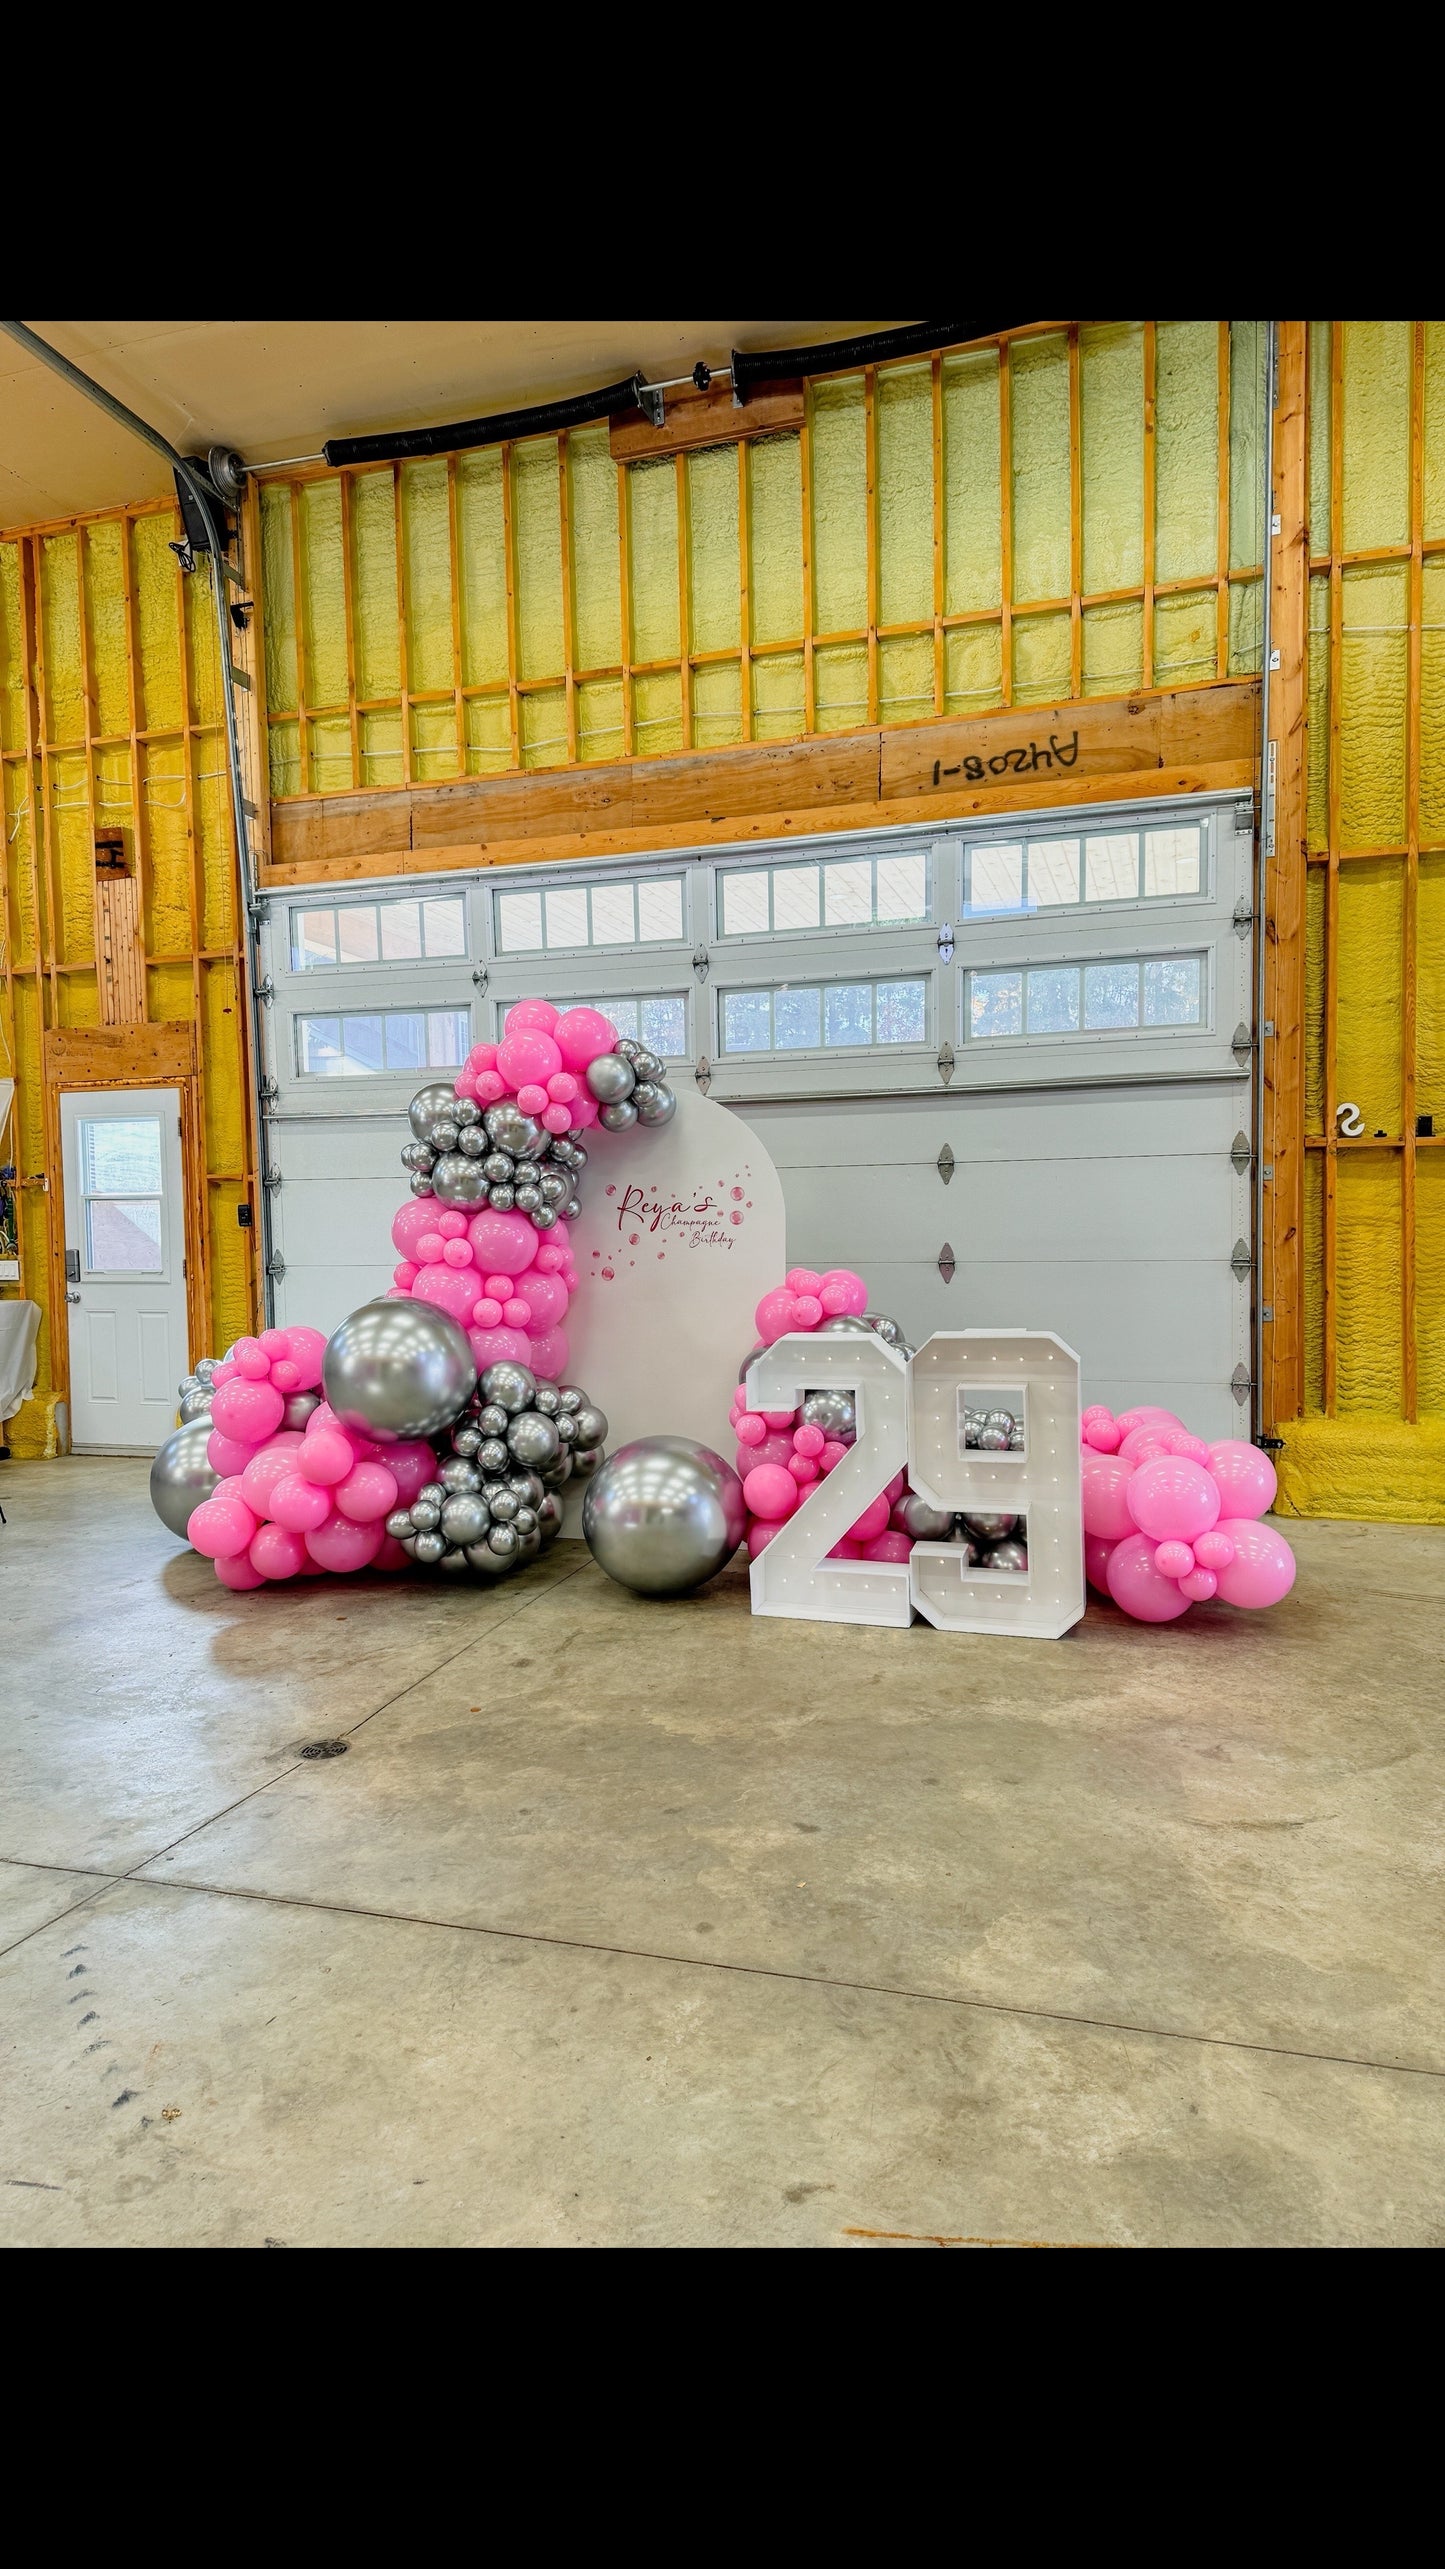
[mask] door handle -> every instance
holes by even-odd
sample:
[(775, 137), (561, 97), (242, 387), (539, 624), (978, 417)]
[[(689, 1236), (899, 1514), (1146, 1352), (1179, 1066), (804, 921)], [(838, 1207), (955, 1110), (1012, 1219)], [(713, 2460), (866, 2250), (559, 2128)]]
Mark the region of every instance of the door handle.
[(67, 1291), (65, 1298), (68, 1303), (73, 1304), (80, 1304), (82, 1297), (78, 1292)]

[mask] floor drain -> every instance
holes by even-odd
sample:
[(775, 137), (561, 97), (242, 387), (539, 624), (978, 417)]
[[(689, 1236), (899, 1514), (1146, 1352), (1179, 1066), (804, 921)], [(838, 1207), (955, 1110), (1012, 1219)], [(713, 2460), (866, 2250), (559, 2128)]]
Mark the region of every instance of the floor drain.
[(304, 1760), (320, 1760), (333, 1758), (347, 1753), (350, 1744), (346, 1739), (334, 1738), (311, 1742), (301, 1747), (299, 1755)]

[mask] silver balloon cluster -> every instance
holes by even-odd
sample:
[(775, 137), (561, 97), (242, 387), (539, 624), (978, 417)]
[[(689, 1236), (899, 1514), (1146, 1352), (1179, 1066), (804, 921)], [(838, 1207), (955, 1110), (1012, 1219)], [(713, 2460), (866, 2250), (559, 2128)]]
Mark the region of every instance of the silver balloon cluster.
[(620, 1037), (613, 1050), (594, 1059), (585, 1073), (587, 1087), (599, 1106), (598, 1121), (605, 1130), (620, 1131), (635, 1123), (658, 1127), (670, 1121), (676, 1109), (676, 1096), (665, 1080), (663, 1062), (634, 1038)]
[(1023, 1452), (1025, 1442), (1023, 1420), (1011, 1412), (1001, 1409), (964, 1409), (964, 1441), (967, 1449), (989, 1452)]
[[(185, 1427), (199, 1420), (209, 1423), (214, 1393), (214, 1374), (218, 1364), (228, 1361), (234, 1352), (232, 1347), (220, 1358), (205, 1356), (198, 1360), (193, 1370), (178, 1386), (179, 1426)], [(299, 1430), (304, 1428), (313, 1411), (320, 1405), (321, 1395), (315, 1390), (295, 1392), (288, 1397), (282, 1424), (286, 1429)]]
[(579, 1388), (542, 1382), (522, 1363), (505, 1360), (490, 1366), (442, 1444), (438, 1471), (409, 1504), (387, 1517), (387, 1531), (417, 1563), (453, 1574), (471, 1571), (487, 1578), (500, 1578), (535, 1557), (561, 1530), (563, 1485), (590, 1479), (602, 1461), (608, 1421)]
[(969, 1565), (1005, 1572), (1024, 1572), (1028, 1566), (1026, 1518), (1007, 1512), (952, 1512), (938, 1509), (922, 1497), (912, 1493), (905, 1496), (898, 1507), (904, 1529), (915, 1541), (946, 1542), (962, 1547)]
[[(538, 1118), (525, 1113), (514, 1098), (484, 1107), (442, 1082), (431, 1082), (415, 1094), (408, 1111), (413, 1138), (401, 1155), (415, 1197), (434, 1196), (442, 1206), (474, 1213), (484, 1208), (524, 1214), (540, 1232), (576, 1219), (582, 1210), (576, 1187), (590, 1155), (574, 1133), (552, 1135)], [(657, 1127), (672, 1120), (677, 1099), (662, 1077), (663, 1063), (634, 1039), (623, 1037), (614, 1050), (595, 1059), (585, 1074), (604, 1128), (617, 1132), (636, 1122)]]

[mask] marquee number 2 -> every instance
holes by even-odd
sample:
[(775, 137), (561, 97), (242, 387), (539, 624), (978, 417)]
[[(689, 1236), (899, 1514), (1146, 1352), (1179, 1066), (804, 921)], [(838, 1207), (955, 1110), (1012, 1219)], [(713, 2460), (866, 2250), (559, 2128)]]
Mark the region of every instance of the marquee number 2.
[(826, 1389), (851, 1393), (856, 1404), (857, 1440), (834, 1469), (810, 1486), (807, 1496), (750, 1565), (752, 1613), (825, 1621), (907, 1627), (913, 1619), (908, 1564), (827, 1559), (827, 1554), (905, 1466), (908, 1455), (909, 1364), (894, 1349), (870, 1334), (851, 1332), (784, 1335), (753, 1362), (746, 1379), (747, 1406), (754, 1409), (798, 1409), (807, 1390)]

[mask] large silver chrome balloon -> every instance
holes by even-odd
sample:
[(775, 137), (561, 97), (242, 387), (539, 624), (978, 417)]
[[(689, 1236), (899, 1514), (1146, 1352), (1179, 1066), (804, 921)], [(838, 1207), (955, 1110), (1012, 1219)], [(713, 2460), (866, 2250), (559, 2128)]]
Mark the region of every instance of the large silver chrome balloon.
[(737, 1379), (739, 1384), (744, 1383), (748, 1371), (759, 1355), (767, 1351), (764, 1342), (759, 1341), (744, 1358), (738, 1370)]
[(821, 1428), (826, 1436), (836, 1441), (851, 1444), (856, 1439), (856, 1404), (852, 1394), (842, 1390), (816, 1389), (805, 1393), (802, 1408), (802, 1423)]
[(457, 1418), (475, 1387), (478, 1373), (465, 1331), (443, 1311), (408, 1295), (372, 1301), (348, 1317), (329, 1341), (323, 1361), (324, 1393), (340, 1424), (386, 1445), (435, 1435)]
[(870, 1322), (865, 1317), (844, 1314), (831, 1317), (821, 1323), (817, 1332), (819, 1336), (830, 1334), (873, 1334)]
[(983, 1544), (995, 1544), (1013, 1535), (1017, 1521), (1016, 1514), (999, 1512), (965, 1512), (960, 1519), (964, 1530)]
[(151, 1502), (158, 1516), (169, 1531), (184, 1540), (189, 1518), (194, 1509), (210, 1496), (220, 1477), (208, 1462), (206, 1450), (211, 1432), (209, 1415), (196, 1417), (172, 1431), (158, 1450), (151, 1465), (149, 1483)]
[(551, 1136), (540, 1122), (524, 1113), (512, 1099), (488, 1108), (484, 1120), (489, 1139), (497, 1149), (516, 1158), (539, 1156), (550, 1147)]
[(727, 1564), (746, 1530), (747, 1509), (739, 1476), (719, 1454), (690, 1438), (664, 1435), (639, 1439), (613, 1454), (589, 1483), (583, 1503), (583, 1534), (599, 1566), (620, 1584), (643, 1596), (685, 1596), (718, 1573)]
[(467, 1157), (458, 1150), (453, 1150), (438, 1160), (431, 1174), (432, 1189), (438, 1201), (449, 1207), (475, 1207), (486, 1203), (489, 1193), (488, 1185), (476, 1160)]
[(179, 1409), (180, 1422), (184, 1425), (202, 1419), (209, 1419), (214, 1392), (211, 1386), (198, 1384), (195, 1388), (186, 1392), (180, 1400)]
[(985, 1557), (981, 1566), (1002, 1572), (1017, 1573), (1027, 1572), (1028, 1555), (1025, 1543), (1016, 1539), (1005, 1539), (994, 1544)]
[(433, 1127), (454, 1111), (456, 1103), (454, 1089), (449, 1082), (437, 1081), (427, 1084), (415, 1094), (408, 1108), (408, 1117), (413, 1135), (418, 1142), (429, 1143)]
[(917, 1541), (948, 1541), (954, 1532), (953, 1511), (936, 1509), (919, 1495), (910, 1493), (900, 1502), (905, 1530)]
[(616, 1052), (600, 1055), (589, 1064), (586, 1073), (587, 1085), (594, 1099), (603, 1106), (629, 1100), (636, 1084), (636, 1073), (631, 1062)]

